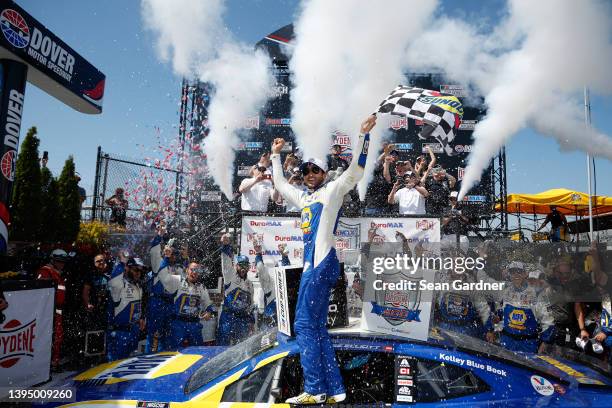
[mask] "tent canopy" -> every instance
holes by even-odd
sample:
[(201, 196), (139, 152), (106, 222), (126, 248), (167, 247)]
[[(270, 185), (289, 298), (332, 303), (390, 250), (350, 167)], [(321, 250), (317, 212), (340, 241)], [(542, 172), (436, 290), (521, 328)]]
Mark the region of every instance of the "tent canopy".
[[(559, 212), (568, 215), (588, 215), (589, 196), (584, 193), (560, 188), (548, 190), (537, 194), (509, 194), (507, 197), (507, 213), (537, 214), (546, 214), (550, 213), (550, 206), (556, 206)], [(602, 196), (591, 196), (593, 213), (594, 215), (612, 212), (612, 197)], [(502, 211), (501, 204), (497, 204), (495, 208), (498, 213)]]

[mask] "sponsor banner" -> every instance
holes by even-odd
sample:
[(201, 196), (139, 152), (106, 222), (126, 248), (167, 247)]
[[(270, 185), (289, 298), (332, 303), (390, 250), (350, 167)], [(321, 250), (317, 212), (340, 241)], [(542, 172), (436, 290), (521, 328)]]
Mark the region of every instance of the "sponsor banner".
[[(32, 72), (28, 80), (49, 94), (77, 110), (86, 113), (101, 113), (105, 82), (105, 75), (14, 2), (9, 0), (3, 0), (0, 9), (0, 58), (8, 58), (24, 62)], [(93, 26), (100, 22), (91, 21)]]
[(219, 191), (202, 191), (201, 196), (201, 201), (214, 202), (218, 202), (222, 200), (221, 192)]
[(462, 202), (465, 204), (482, 204), (487, 202), (487, 199), (485, 195), (466, 195), (463, 200)]
[(341, 146), (341, 152), (340, 156), (348, 162), (352, 161), (352, 144), (351, 137), (347, 134), (341, 131), (337, 130), (332, 133), (333, 139), (333, 143)]
[[(17, 155), (19, 144), (21, 122), (22, 118), (27, 71), (27, 66), (17, 61), (3, 60), (0, 64), (0, 96), (0, 127), (3, 137), (3, 142), (0, 148), (0, 168), (1, 172), (0, 179), (0, 203), (2, 207), (10, 208)], [(5, 253), (8, 241), (8, 218), (0, 220), (0, 253)], [(1, 29), (5, 31), (6, 27), (0, 25)]]
[(453, 95), (459, 97), (465, 97), (467, 94), (463, 86), (461, 85), (453, 85), (447, 84), (449, 85), (440, 85), (440, 92), (446, 94)]
[(275, 84), (270, 88), (268, 93), (269, 97), (276, 98), (280, 97), (289, 93), (289, 88), (286, 84), (278, 83), (278, 82)]
[(244, 119), (242, 126), (243, 129), (248, 129), (246, 130), (255, 129), (259, 129), (260, 125), (260, 120), (259, 116), (252, 116), (254, 117), (249, 117)]
[(459, 144), (454, 146), (454, 150), (458, 153), (470, 153), (472, 150), (472, 145), (463, 145)]
[(273, 127), (287, 127), (291, 126), (291, 119), (289, 118), (266, 118), (265, 121), (265, 125)]
[(302, 232), (300, 228), (301, 223), (299, 217), (278, 217), (252, 216), (252, 217), (242, 217), (241, 250), (241, 254), (248, 256), (252, 263), (252, 268), (254, 272), (255, 252), (253, 247), (254, 242), (262, 245), (264, 262), (268, 267), (272, 267), (281, 261), (281, 255), (278, 248), (281, 244), (286, 246), (286, 248), (289, 252), (289, 258), (292, 265), (302, 265), (303, 253)]
[(419, 242), (425, 244), (435, 243), (440, 241), (440, 224), (439, 219), (435, 218), (364, 218), (360, 218), (361, 222), (361, 231), (365, 231), (361, 234), (362, 243), (368, 242), (369, 236), (374, 243), (380, 244), (394, 242), (399, 242), (402, 236), (407, 239), (411, 250)]
[(413, 144), (411, 143), (394, 143), (395, 148), (399, 151), (406, 152), (411, 151), (413, 148)]
[(244, 177), (249, 177), (250, 175), (250, 171), (252, 166), (244, 166), (240, 165), (242, 166), (237, 166), (237, 176)]
[(0, 325), (0, 387), (22, 388), (47, 381), (49, 376), (51, 354), (54, 296), (54, 288), (39, 288), (39, 289), (4, 291), (4, 297), (9, 307), (3, 311), (5, 318)]
[(263, 149), (263, 142), (242, 142), (238, 144), (237, 150), (240, 151), (255, 151)]
[(422, 146), (422, 153), (428, 153), (427, 147), (430, 147), (433, 152), (434, 153), (439, 154), (444, 152), (443, 146), (439, 143), (423, 143)]
[(477, 120), (462, 120), (460, 124), (458, 129), (461, 130), (469, 130), (473, 131), (475, 128), (475, 127), (478, 122)]
[(389, 128), (393, 129), (394, 130), (404, 129), (408, 129), (408, 118), (404, 116), (391, 115), (391, 118), (389, 124)]

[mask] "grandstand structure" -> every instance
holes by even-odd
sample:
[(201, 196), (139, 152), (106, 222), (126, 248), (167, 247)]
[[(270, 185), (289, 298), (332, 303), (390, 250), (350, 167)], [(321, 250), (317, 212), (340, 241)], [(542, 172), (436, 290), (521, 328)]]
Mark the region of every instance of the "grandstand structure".
[[(234, 180), (235, 191), (242, 178), (248, 177), (249, 169), (269, 147), (274, 138), (283, 137), (287, 142), (287, 152), (295, 150), (296, 146), (291, 128), (290, 73), (287, 65), (288, 59), (286, 52), (293, 38), (293, 25), (289, 24), (264, 37), (254, 47), (266, 49), (273, 61), (273, 72), (276, 82), (270, 92), (270, 99), (257, 117), (244, 118), (244, 128), (248, 136), (237, 150)], [(448, 156), (438, 151), (434, 140), (420, 141), (417, 136), (422, 124), (402, 117), (392, 122), (391, 129), (394, 135), (393, 140), (404, 160), (414, 161), (418, 155), (424, 154), (428, 145), (434, 149), (439, 163), (458, 180), (457, 190), (460, 185), (473, 141), (472, 135), (475, 125), (486, 113), (483, 98), (472, 90), (445, 80), (441, 73), (411, 74), (406, 76), (406, 84), (456, 95), (464, 104), (464, 118), (453, 143), (457, 155)], [(483, 175), (480, 182), (469, 193), (464, 204), (465, 212), (480, 222), (476, 230), (486, 235), (496, 232), (504, 235), (508, 229), (508, 214), (504, 211), (507, 192), (506, 154), (503, 147)], [(195, 155), (201, 155), (199, 144), (209, 133), (207, 119), (208, 106), (214, 91), (209, 84), (198, 81), (184, 80), (181, 91), (180, 132), (183, 143)], [(239, 206), (239, 200), (228, 201), (207, 177), (197, 183), (197, 189), (181, 184), (181, 189), (192, 189), (185, 194), (192, 217), (210, 219)], [(350, 138), (341, 131), (334, 133), (336, 143), (342, 146), (346, 155), (350, 156)], [(495, 203), (501, 205), (502, 212), (494, 212)]]

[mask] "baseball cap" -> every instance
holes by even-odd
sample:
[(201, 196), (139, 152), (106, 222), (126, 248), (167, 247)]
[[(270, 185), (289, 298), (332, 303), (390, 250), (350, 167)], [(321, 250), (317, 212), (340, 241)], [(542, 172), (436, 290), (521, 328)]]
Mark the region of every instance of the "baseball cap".
[(513, 261), (508, 264), (507, 269), (510, 270), (516, 269), (525, 271), (525, 268), (524, 263), (519, 261)]
[(140, 258), (134, 257), (132, 257), (128, 259), (126, 263), (126, 266), (132, 267), (136, 267), (145, 268), (145, 264), (144, 263)]
[(305, 160), (304, 160), (302, 164), (300, 166), (300, 170), (303, 172), (306, 167), (308, 163), (314, 164), (315, 165), (325, 172), (329, 171), (328, 170), (327, 164), (321, 160), (316, 158), (309, 158)]
[(64, 250), (60, 249), (56, 249), (52, 251), (51, 255), (51, 259), (63, 262), (67, 262), (69, 259), (69, 255)]
[(236, 256), (236, 264), (245, 264), (250, 265), (250, 261), (248, 257), (244, 255), (240, 255)]

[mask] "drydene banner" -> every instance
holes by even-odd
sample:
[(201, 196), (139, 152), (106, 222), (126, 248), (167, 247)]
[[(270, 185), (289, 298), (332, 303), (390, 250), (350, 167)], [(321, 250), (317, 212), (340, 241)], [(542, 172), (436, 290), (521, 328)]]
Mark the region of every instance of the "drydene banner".
[(26, 290), (4, 291), (3, 295), (8, 307), (2, 311), (4, 319), (0, 326), (0, 387), (8, 387), (15, 388), (26, 387), (49, 380), (52, 337), (54, 294), (54, 288), (41, 288)]

